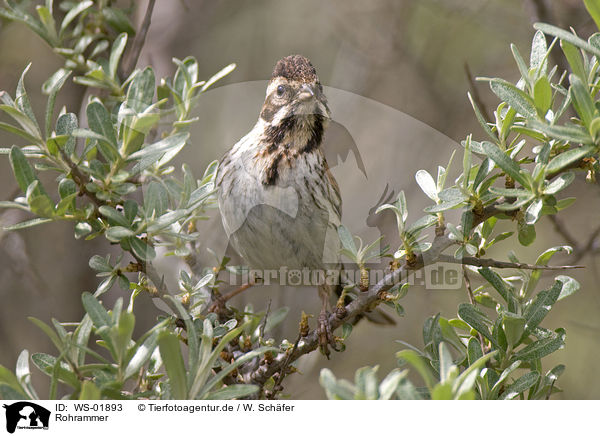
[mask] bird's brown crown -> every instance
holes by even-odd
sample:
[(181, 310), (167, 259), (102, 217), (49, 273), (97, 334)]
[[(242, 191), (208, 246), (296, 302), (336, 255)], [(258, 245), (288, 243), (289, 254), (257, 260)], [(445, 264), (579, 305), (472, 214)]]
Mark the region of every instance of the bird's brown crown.
[(285, 57), (278, 61), (273, 71), (272, 78), (283, 77), (287, 79), (304, 83), (314, 83), (318, 81), (316, 70), (309, 60), (305, 57), (301, 55), (292, 55)]

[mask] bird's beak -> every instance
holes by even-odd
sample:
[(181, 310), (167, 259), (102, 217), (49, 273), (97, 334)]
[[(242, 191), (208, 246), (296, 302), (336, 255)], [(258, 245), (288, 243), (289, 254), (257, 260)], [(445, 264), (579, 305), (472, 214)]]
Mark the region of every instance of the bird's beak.
[(307, 84), (303, 84), (300, 89), (298, 96), (298, 99), (302, 101), (306, 101), (311, 99), (315, 97), (315, 92), (312, 86)]

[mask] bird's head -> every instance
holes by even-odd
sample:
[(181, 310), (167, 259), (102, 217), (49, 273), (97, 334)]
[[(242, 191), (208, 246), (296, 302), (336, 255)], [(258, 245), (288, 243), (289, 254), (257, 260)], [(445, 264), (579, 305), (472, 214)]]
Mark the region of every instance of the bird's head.
[(316, 117), (329, 117), (329, 111), (323, 89), (314, 67), (306, 57), (299, 55), (292, 55), (279, 60), (275, 67), (266, 92), (266, 98), (260, 116), (264, 122), (274, 127), (293, 117), (297, 120), (310, 121)]

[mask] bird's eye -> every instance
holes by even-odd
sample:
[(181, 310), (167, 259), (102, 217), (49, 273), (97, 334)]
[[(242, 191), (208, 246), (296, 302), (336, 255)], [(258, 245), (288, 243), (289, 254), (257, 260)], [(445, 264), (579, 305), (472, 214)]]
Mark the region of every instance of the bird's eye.
[(282, 97), (285, 92), (285, 86), (283, 85), (279, 85), (276, 90), (277, 96)]

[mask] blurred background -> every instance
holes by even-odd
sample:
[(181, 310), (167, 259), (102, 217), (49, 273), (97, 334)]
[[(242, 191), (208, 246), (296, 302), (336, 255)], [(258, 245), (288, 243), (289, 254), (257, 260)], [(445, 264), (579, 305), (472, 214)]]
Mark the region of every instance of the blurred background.
[[(509, 46), (512, 41), (526, 58), (534, 32), (532, 22), (544, 21), (575, 30), (585, 38), (595, 31), (581, 1), (453, 0), (307, 0), (185, 1), (157, 0), (144, 50), (138, 65), (152, 65), (158, 77), (173, 74), (172, 58), (193, 55), (199, 60), (199, 76), (205, 79), (233, 61), (238, 68), (199, 100), (197, 114), (200, 120), (192, 130), (192, 141), (179, 156), (176, 168), (186, 161), (199, 176), (210, 161), (220, 158), (256, 121), (264, 95), (265, 85), (278, 58), (299, 52), (312, 60), (330, 99), (333, 119), (337, 124), (328, 139), (330, 163), (344, 195), (344, 219), (355, 233), (378, 237), (367, 229), (380, 230), (395, 250), (397, 243), (393, 214), (369, 218), (369, 210), (381, 202), (383, 192), (405, 190), (413, 221), (429, 203), (414, 181), (414, 173), (421, 167), (434, 174), (466, 135), (473, 132), (475, 140), (484, 138), (465, 93), (478, 94), (490, 117), (498, 102), (485, 83), (470, 81), (469, 76), (492, 76), (514, 81), (519, 76)], [(26, 317), (34, 316), (43, 320), (78, 321), (82, 315), (80, 293), (95, 289), (98, 280), (88, 266), (90, 256), (112, 252), (107, 240), (75, 241), (70, 223), (54, 223), (17, 232), (0, 232), (0, 364), (13, 369), (20, 350), (53, 353), (51, 343)], [(422, 321), (438, 312), (448, 318), (456, 317), (457, 304), (467, 299), (465, 290), (430, 290), (414, 285), (402, 302), (406, 312), (394, 327), (380, 327), (363, 322), (351, 333), (345, 353), (334, 353), (330, 362), (316, 352), (299, 362), (301, 374), (287, 378), (284, 392), (299, 400), (325, 398), (317, 379), (321, 367), (331, 368), (338, 377), (352, 378), (357, 367), (379, 364), (382, 377), (396, 365), (394, 354), (404, 346), (394, 341), (401, 340), (422, 348)], [(567, 347), (546, 359), (546, 371), (559, 362), (568, 366), (558, 385), (565, 390), (552, 398), (570, 399), (600, 399), (600, 380), (581, 376), (597, 368), (600, 301), (598, 258), (590, 254), (579, 261), (587, 267), (572, 274), (582, 285), (578, 294), (557, 304), (544, 325), (549, 328), (566, 327)], [(22, 25), (3, 22), (0, 28), (0, 89), (13, 93), (22, 70), (30, 62), (34, 63), (25, 81), (36, 113), (42, 114), (46, 99), (39, 87), (63, 62), (35, 35)], [(239, 307), (249, 301), (258, 309), (288, 306), (291, 311), (275, 336), (295, 338), (300, 311), (317, 314), (319, 305), (316, 290), (262, 286), (254, 288), (231, 303)], [(574, 241), (584, 245), (600, 221), (599, 187), (586, 184), (582, 173), (564, 194), (578, 197), (576, 204), (560, 215)], [(516, 249), (521, 261), (533, 263), (537, 255), (547, 248), (567, 243), (548, 220), (541, 221), (536, 242), (527, 248), (499, 244), (490, 255), (504, 261), (509, 249)], [(18, 192), (7, 157), (0, 156), (0, 199), (14, 198)], [(137, 302), (138, 333), (149, 327), (161, 312), (146, 297)], [(222, 226), (216, 210), (200, 230), (206, 235), (204, 244), (211, 248), (221, 243)], [(57, 102), (77, 113), (83, 97), (81, 88), (71, 82), (62, 91)], [(0, 211), (2, 227), (26, 219), (20, 211)], [(335, 152), (336, 141), (353, 141), (358, 151), (346, 156)], [(116, 287), (102, 298), (108, 307), (124, 292)], [(0, 131), (0, 146), (9, 147), (19, 139)], [(141, 21), (147, 2), (135, 2), (137, 25)], [(47, 393), (46, 378), (33, 379), (41, 394)], [(166, 275), (177, 266), (161, 265)], [(557, 257), (556, 262), (569, 263), (568, 256)]]

